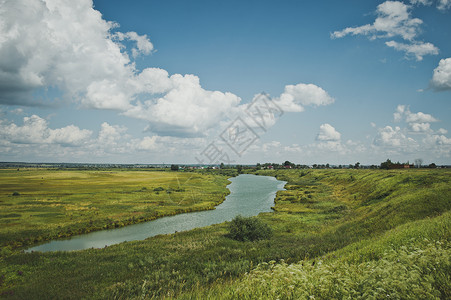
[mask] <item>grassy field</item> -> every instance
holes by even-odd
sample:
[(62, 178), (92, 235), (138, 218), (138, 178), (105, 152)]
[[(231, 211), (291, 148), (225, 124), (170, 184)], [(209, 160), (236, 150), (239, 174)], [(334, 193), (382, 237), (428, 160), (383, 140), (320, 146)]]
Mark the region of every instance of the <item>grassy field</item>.
[(259, 219), (273, 227), (273, 234), (270, 239), (253, 242), (238, 242), (227, 237), (227, 224), (220, 224), (192, 231), (154, 237), (146, 240), (124, 243), (106, 248), (64, 253), (20, 253), (16, 251), (0, 260), (0, 292), (5, 298), (29, 299), (34, 298), (97, 299), (190, 298), (255, 299), (303, 299), (313, 296), (317, 299), (363, 298), (386, 299), (424, 298), (449, 299), (451, 287), (450, 241), (451, 205), (451, 170), (281, 170), (277, 171), (256, 171), (257, 174), (274, 176), (287, 182), (286, 191), (278, 192), (273, 213), (260, 214)]
[(229, 182), (225, 176), (178, 172), (130, 171), (70, 171), (35, 169), (26, 169), (16, 170), (0, 170), (0, 246), (5, 251), (51, 239), (60, 238), (103, 229), (119, 227), (178, 213), (210, 209), (222, 202), (228, 193), (226, 186)]

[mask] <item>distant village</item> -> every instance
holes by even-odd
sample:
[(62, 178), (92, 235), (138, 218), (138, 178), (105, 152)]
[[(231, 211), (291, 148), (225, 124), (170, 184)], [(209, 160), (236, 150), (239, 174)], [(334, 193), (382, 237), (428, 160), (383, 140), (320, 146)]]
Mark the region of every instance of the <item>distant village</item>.
[(362, 165), (358, 162), (346, 165), (316, 164), (309, 165), (303, 164), (296, 164), (289, 161), (282, 163), (262, 163), (242, 165), (231, 164), (226, 166), (224, 163), (216, 164), (120, 164), (98, 163), (39, 163), (17, 162), (0, 162), (0, 168), (37, 168), (60, 169), (112, 169), (116, 168), (127, 169), (169, 169), (173, 171), (183, 170), (226, 169), (254, 169), (263, 170), (286, 169), (388, 169), (386, 170), (395, 169), (430, 168), (451, 168), (451, 165), (437, 165), (434, 163), (424, 165), (421, 160), (417, 160), (413, 163), (407, 162), (403, 163), (397, 162), (393, 162), (389, 159), (379, 165)]

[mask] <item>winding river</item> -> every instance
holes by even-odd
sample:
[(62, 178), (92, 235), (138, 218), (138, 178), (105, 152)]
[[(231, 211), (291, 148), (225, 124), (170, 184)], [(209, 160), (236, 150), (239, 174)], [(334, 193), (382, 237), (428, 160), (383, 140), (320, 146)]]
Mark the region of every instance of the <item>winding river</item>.
[(280, 181), (273, 177), (244, 174), (230, 179), (231, 183), (227, 186), (230, 192), (225, 201), (217, 206), (215, 210), (187, 213), (161, 218), (143, 223), (137, 224), (115, 229), (99, 231), (73, 237), (69, 239), (59, 240), (52, 241), (26, 250), (27, 252), (36, 251), (46, 252), (47, 251), (66, 251), (79, 250), (91, 248), (100, 248), (120, 243), (125, 241), (142, 240), (156, 235), (173, 233), (216, 224), (231, 220), (238, 215), (249, 216), (255, 216), (262, 212), (270, 212), (271, 208), (274, 204), (274, 199), (277, 191), (282, 190), (286, 182)]

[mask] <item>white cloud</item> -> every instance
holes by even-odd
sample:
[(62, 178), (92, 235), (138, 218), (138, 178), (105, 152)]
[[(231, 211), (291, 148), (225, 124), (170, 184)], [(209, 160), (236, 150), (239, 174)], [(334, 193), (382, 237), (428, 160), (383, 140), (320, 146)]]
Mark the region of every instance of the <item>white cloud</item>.
[(394, 114), (394, 121), (397, 122), (404, 120), (409, 123), (423, 123), (438, 122), (438, 120), (431, 115), (430, 114), (426, 114), (422, 112), (414, 113), (411, 112), (409, 107), (405, 105), (398, 105), (395, 113)]
[(436, 144), (439, 145), (451, 145), (451, 138), (447, 138), (446, 136), (442, 135), (431, 135), (426, 138), (426, 141), (431, 141)]
[[(0, 103), (31, 105), (39, 104), (30, 94), (36, 90), (56, 87), (68, 101), (75, 101), (86, 108), (115, 110), (126, 116), (145, 120), (149, 122), (149, 130), (159, 135), (196, 137), (204, 135), (212, 128), (236, 115), (243, 107), (239, 106), (241, 99), (232, 93), (206, 90), (200, 84), (199, 78), (194, 75), (169, 74), (163, 69), (147, 68), (139, 72), (131, 58), (141, 54), (147, 55), (153, 52), (154, 46), (146, 35), (140, 35), (135, 32), (117, 32), (118, 24), (103, 20), (101, 13), (94, 9), (91, 0), (72, 1), (68, 0), (55, 1), (51, 0), (17, 0), (4, 3), (0, 15)], [(287, 85), (283, 94), (277, 99), (287, 111), (301, 111), (308, 105), (315, 106), (331, 104), (334, 100), (321, 88), (312, 84)], [(132, 42), (131, 50), (125, 46)]]
[[(158, 71), (159, 80), (164, 82), (164, 86), (170, 86), (169, 90), (164, 96), (138, 103), (123, 113), (127, 116), (146, 120), (150, 122), (150, 130), (161, 135), (184, 136), (198, 136), (202, 135), (209, 129), (218, 124), (219, 121), (227, 117), (228, 113), (240, 103), (241, 99), (232, 93), (224, 93), (217, 91), (209, 91), (202, 88), (198, 77), (193, 75), (184, 75), (176, 74), (166, 78)], [(144, 88), (154, 88), (144, 84)], [(153, 72), (152, 77), (157, 73)]]
[(390, 126), (385, 126), (384, 128), (380, 128), (373, 142), (375, 145), (382, 146), (386, 146), (406, 149), (411, 146), (415, 146), (416, 144), (415, 140), (411, 138), (406, 136), (398, 126), (394, 128)]
[(17, 104), (34, 104), (30, 92), (36, 89), (57, 86), (69, 99), (77, 101), (87, 108), (116, 110), (130, 117), (148, 120), (152, 131), (162, 134), (173, 135), (200, 135), (226, 117), (232, 109), (238, 105), (241, 99), (234, 94), (206, 90), (201, 87), (197, 76), (175, 74), (171, 76), (164, 69), (148, 68), (140, 72), (130, 59), (123, 41), (127, 40), (137, 43), (131, 50), (133, 56), (150, 54), (154, 48), (146, 35), (140, 35), (135, 32), (113, 32), (119, 25), (103, 20), (99, 12), (93, 9), (91, 0), (72, 1), (66, 0), (55, 2), (50, 0), (34, 1), (17, 0), (6, 2), (4, 9), (0, 10), (0, 103)]
[(411, 130), (414, 132), (430, 132), (432, 131), (430, 127), (430, 123), (410, 123), (409, 125)]
[(404, 113), (406, 110), (406, 106), (404, 105), (398, 105), (395, 113), (394, 114), (394, 121), (396, 122), (400, 122), (402, 120)]
[(275, 151), (281, 147), (281, 143), (278, 141), (270, 141), (272, 142), (264, 143), (261, 148), (264, 152), (271, 152)]
[(0, 137), (9, 143), (18, 144), (56, 144), (72, 146), (79, 146), (88, 141), (93, 131), (78, 128), (77, 126), (71, 125), (62, 128), (54, 129), (50, 129), (46, 120), (36, 115), (32, 115), (31, 117), (24, 117), (22, 126), (19, 126), (14, 123), (8, 124), (3, 120), (0, 124)]
[(433, 117), (432, 115), (423, 113), (421, 112), (416, 113), (412, 113), (409, 111), (407, 111), (406, 118), (406, 122), (411, 123), (437, 122), (438, 120)]
[(445, 59), (441, 59), (438, 66), (434, 69), (433, 74), (433, 76), (431, 82), (432, 87), (437, 90), (451, 90), (451, 58), (447, 58)]
[(349, 27), (343, 30), (334, 32), (331, 36), (334, 38), (341, 38), (347, 35), (368, 35), (372, 39), (384, 37), (388, 38), (397, 36), (401, 36), (403, 39), (411, 41), (416, 37), (419, 31), (419, 26), (423, 23), (421, 19), (411, 17), (409, 10), (409, 6), (399, 1), (386, 1), (378, 6), (376, 11), (377, 17), (373, 24), (369, 24), (357, 27)]
[(431, 123), (440, 121), (431, 115), (420, 112), (416, 113), (412, 113), (407, 105), (398, 105), (394, 114), (394, 118), (396, 122), (404, 121), (407, 126), (403, 128), (398, 126), (394, 127), (388, 126), (379, 129), (373, 141), (373, 147), (376, 154), (384, 153), (387, 155), (404, 155), (410, 153), (422, 154), (431, 156), (435, 154), (437, 158), (441, 158), (449, 156), (451, 152), (451, 139), (445, 136), (448, 131), (442, 128), (435, 131), (431, 128)]
[[(0, 64), (0, 85), (1, 103), (18, 104), (37, 104), (28, 93), (37, 88), (52, 86), (58, 86), (69, 98), (82, 99), (87, 97), (86, 93), (90, 85), (97, 85), (104, 80), (115, 82), (128, 78), (133, 74), (134, 68), (127, 54), (121, 51), (121, 44), (117, 43), (112, 40), (110, 32), (116, 26), (112, 23), (103, 20), (101, 14), (92, 8), (92, 1), (88, 0), (72, 1), (32, 1), (18, 0), (4, 2), (0, 11)], [(117, 90), (113, 90), (108, 96), (113, 96)]]
[(137, 42), (136, 43), (136, 47), (132, 49), (132, 53), (133, 57), (137, 57), (140, 53), (147, 55), (151, 53), (154, 48), (153, 44), (150, 42), (146, 35), (142, 35), (142, 36), (139, 35), (135, 32), (128, 32), (126, 33), (118, 32), (113, 36), (115, 37), (120, 41), (126, 40), (126, 39)]
[(101, 128), (99, 132), (98, 139), (99, 144), (109, 147), (113, 146), (120, 140), (127, 129), (124, 127), (119, 126), (115, 125), (111, 125), (106, 122), (101, 123)]
[(410, 3), (414, 5), (421, 5), (419, 4), (423, 5), (428, 6), (432, 4), (432, 1), (430, 0), (410, 0)]
[[(389, 38), (400, 37), (409, 43), (400, 43), (392, 40), (385, 43), (388, 47), (391, 47), (399, 51), (404, 51), (407, 57), (414, 55), (417, 61), (421, 61), (424, 55), (437, 55), (439, 50), (433, 43), (414, 41), (420, 32), (420, 26), (423, 22), (421, 19), (413, 18), (410, 13), (410, 6), (398, 1), (386, 1), (379, 5), (376, 11), (377, 17), (373, 24), (368, 24), (357, 27), (349, 27), (340, 31), (336, 31), (331, 34), (331, 38), (341, 38), (347, 35), (367, 35), (370, 39), (383, 38)], [(410, 1), (414, 4), (425, 4), (429, 1), (420, 0), (415, 1)]]
[(144, 137), (137, 145), (137, 149), (140, 150), (155, 150), (157, 147), (157, 136), (154, 136), (150, 137)]
[(341, 135), (334, 127), (327, 123), (320, 125), (320, 130), (318, 134), (316, 139), (319, 141), (338, 141), (341, 139)]
[(300, 112), (304, 111), (304, 106), (320, 106), (332, 104), (334, 100), (325, 90), (320, 87), (313, 84), (305, 84), (301, 83), (296, 85), (289, 85), (285, 86), (284, 94), (283, 92), (280, 96), (274, 100), (277, 105), (280, 106), (283, 111), (292, 112)]
[[(445, 10), (451, 7), (451, 0), (437, 0), (437, 8), (440, 10)], [(414, 5), (422, 5), (429, 6), (433, 4), (433, 1), (431, 0), (410, 0), (410, 4), (411, 3)]]
[(437, 8), (441, 10), (445, 10), (450, 8), (451, 6), (451, 0), (439, 0), (438, 3)]
[(385, 43), (386, 45), (395, 49), (399, 51), (403, 51), (406, 52), (406, 56), (408, 57), (411, 55), (415, 56), (415, 57), (417, 61), (421, 61), (425, 55), (437, 55), (438, 53), (438, 48), (433, 45), (434, 44), (429, 43), (419, 42), (415, 42), (411, 44), (400, 43), (393, 41), (389, 41)]

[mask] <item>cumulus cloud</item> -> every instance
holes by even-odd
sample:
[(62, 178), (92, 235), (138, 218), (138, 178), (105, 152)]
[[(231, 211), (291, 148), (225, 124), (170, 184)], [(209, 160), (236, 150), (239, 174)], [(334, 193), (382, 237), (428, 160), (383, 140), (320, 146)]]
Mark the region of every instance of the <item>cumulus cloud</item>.
[(417, 61), (421, 61), (425, 55), (437, 55), (439, 50), (432, 43), (417, 42), (410, 44), (400, 43), (393, 41), (389, 41), (385, 43), (386, 45), (395, 49), (399, 51), (403, 51), (406, 53), (406, 57), (413, 56), (411, 55), (415, 56), (415, 57)]
[[(438, 48), (431, 43), (427, 42), (420, 42), (415, 40), (420, 32), (420, 27), (423, 22), (422, 20), (411, 16), (410, 9), (411, 7), (399, 1), (386, 1), (377, 6), (376, 12), (377, 16), (373, 24), (367, 24), (362, 26), (346, 28), (340, 31), (336, 31), (331, 34), (331, 38), (341, 38), (350, 35), (365, 35), (373, 40), (379, 38), (389, 38), (400, 37), (409, 43), (402, 43), (391, 40), (384, 43), (389, 47), (391, 47), (399, 51), (404, 51), (407, 57), (414, 56), (418, 62), (422, 60), (424, 55), (438, 55)], [(420, 0), (415, 1), (410, 1), (414, 4), (427, 4), (429, 1)]]
[(434, 69), (431, 84), (433, 88), (440, 91), (451, 90), (451, 58), (447, 58), (445, 59), (441, 59), (438, 66)]
[(420, 112), (416, 113), (412, 113), (409, 111), (407, 111), (406, 116), (406, 122), (411, 123), (416, 123), (433, 122), (437, 122), (438, 120), (431, 115)]
[(451, 0), (439, 0), (437, 6), (438, 9), (443, 10), (449, 9), (451, 6)]
[(31, 97), (31, 92), (41, 88), (56, 87), (69, 99), (74, 100), (87, 108), (116, 110), (130, 117), (148, 120), (152, 130), (160, 134), (177, 135), (199, 135), (225, 117), (229, 109), (238, 105), (240, 98), (230, 93), (206, 90), (201, 87), (197, 76), (176, 74), (171, 76), (164, 70), (150, 67), (139, 72), (127, 53), (127, 48), (123, 42), (130, 41), (135, 44), (131, 50), (132, 56), (151, 54), (154, 47), (146, 35), (140, 35), (135, 32), (122, 33), (116, 30), (119, 25), (103, 20), (99, 12), (93, 9), (92, 0), (69, 1), (33, 0), (29, 1), (18, 0), (5, 2), (0, 12), (0, 103), (29, 105), (36, 104), (36, 100)]
[(114, 35), (119, 41), (128, 40), (136, 42), (136, 47), (132, 48), (132, 54), (134, 58), (140, 54), (143, 54), (147, 55), (151, 53), (154, 48), (153, 44), (150, 42), (146, 35), (139, 35), (135, 32), (128, 32), (126, 33), (118, 32)]
[(413, 132), (430, 132), (432, 131), (430, 127), (431, 126), (430, 123), (411, 123), (409, 126)]
[[(437, 8), (440, 10), (445, 10), (451, 7), (451, 0), (437, 0), (436, 3)], [(431, 0), (410, 0), (410, 3), (413, 5), (422, 5), (429, 6), (433, 4), (433, 1)]]
[(41, 87), (57, 86), (71, 98), (85, 98), (87, 90), (91, 84), (98, 85), (99, 81), (106, 80), (115, 82), (131, 76), (134, 68), (127, 54), (121, 51), (121, 45), (113, 41), (110, 32), (115, 27), (113, 23), (103, 20), (100, 13), (92, 8), (92, 1), (88, 0), (72, 1), (36, 1), (17, 0), (3, 2), (0, 12), (0, 68), (0, 102), (11, 104), (36, 104), (36, 100), (31, 99), (30, 92)]
[(416, 144), (415, 140), (407, 136), (402, 132), (401, 128), (397, 126), (393, 128), (394, 127), (388, 126), (383, 127), (385, 128), (380, 128), (373, 142), (376, 145), (381, 146), (385, 146), (394, 147), (406, 149), (408, 147), (415, 146)]
[(48, 127), (48, 122), (37, 115), (33, 115), (30, 117), (23, 117), (23, 125), (17, 125), (14, 123), (7, 124), (4, 120), (0, 122), (0, 135), (1, 139), (14, 144), (56, 144), (72, 146), (79, 146), (88, 141), (93, 131), (78, 128), (77, 126), (71, 125), (62, 128), (52, 129)]
[(419, 31), (419, 26), (423, 23), (421, 19), (411, 17), (409, 10), (409, 6), (399, 1), (386, 1), (378, 6), (376, 11), (377, 17), (373, 24), (369, 24), (357, 27), (348, 27), (343, 30), (332, 33), (332, 38), (341, 38), (347, 35), (367, 35), (373, 39), (383, 37), (392, 37), (399, 36), (406, 40), (412, 41), (417, 35)]
[(325, 90), (318, 86), (313, 84), (305, 84), (301, 83), (296, 85), (289, 85), (285, 86), (284, 92), (278, 98), (274, 100), (277, 105), (284, 111), (291, 112), (300, 112), (304, 111), (304, 106), (320, 106), (332, 104), (335, 101)]
[(398, 105), (395, 113), (394, 114), (394, 118), (395, 122), (399, 122), (403, 120), (404, 120), (409, 123), (423, 123), (438, 122), (438, 120), (431, 115), (430, 114), (426, 114), (422, 112), (414, 113), (411, 112), (409, 107), (405, 105)]
[(436, 135), (431, 135), (426, 137), (425, 140), (428, 143), (430, 143), (438, 145), (451, 145), (451, 138), (447, 138), (447, 137), (443, 135), (435, 134)]
[(115, 146), (116, 143), (121, 139), (125, 132), (126, 132), (127, 128), (116, 125), (111, 125), (106, 122), (101, 123), (101, 128), (99, 132), (98, 139), (98, 143), (102, 145), (106, 145), (108, 147)]
[(150, 122), (150, 130), (161, 135), (184, 136), (199, 136), (225, 118), (230, 111), (240, 103), (241, 99), (232, 93), (224, 93), (217, 91), (209, 91), (202, 88), (198, 77), (193, 75), (184, 75), (176, 74), (169, 77), (160, 76), (163, 74), (157, 74), (160, 78), (170, 89), (164, 96), (139, 102), (131, 108), (123, 113), (127, 116), (143, 119)]
[(319, 141), (337, 141), (341, 139), (341, 135), (334, 127), (327, 123), (320, 125), (320, 130), (316, 138)]
[(425, 5), (427, 6), (432, 4), (432, 1), (430, 0), (410, 0), (410, 3), (414, 5)]
[(407, 125), (403, 127), (399, 126), (394, 127), (388, 126), (377, 129), (377, 133), (373, 141), (373, 146), (378, 153), (396, 154), (417, 153), (425, 153), (429, 155), (434, 154), (438, 157), (450, 156), (451, 151), (451, 139), (445, 136), (448, 130), (441, 128), (436, 131), (432, 128), (431, 123), (440, 122), (436, 118), (431, 115), (422, 112), (412, 113), (407, 105), (398, 105), (394, 114), (395, 122), (403, 122)]

